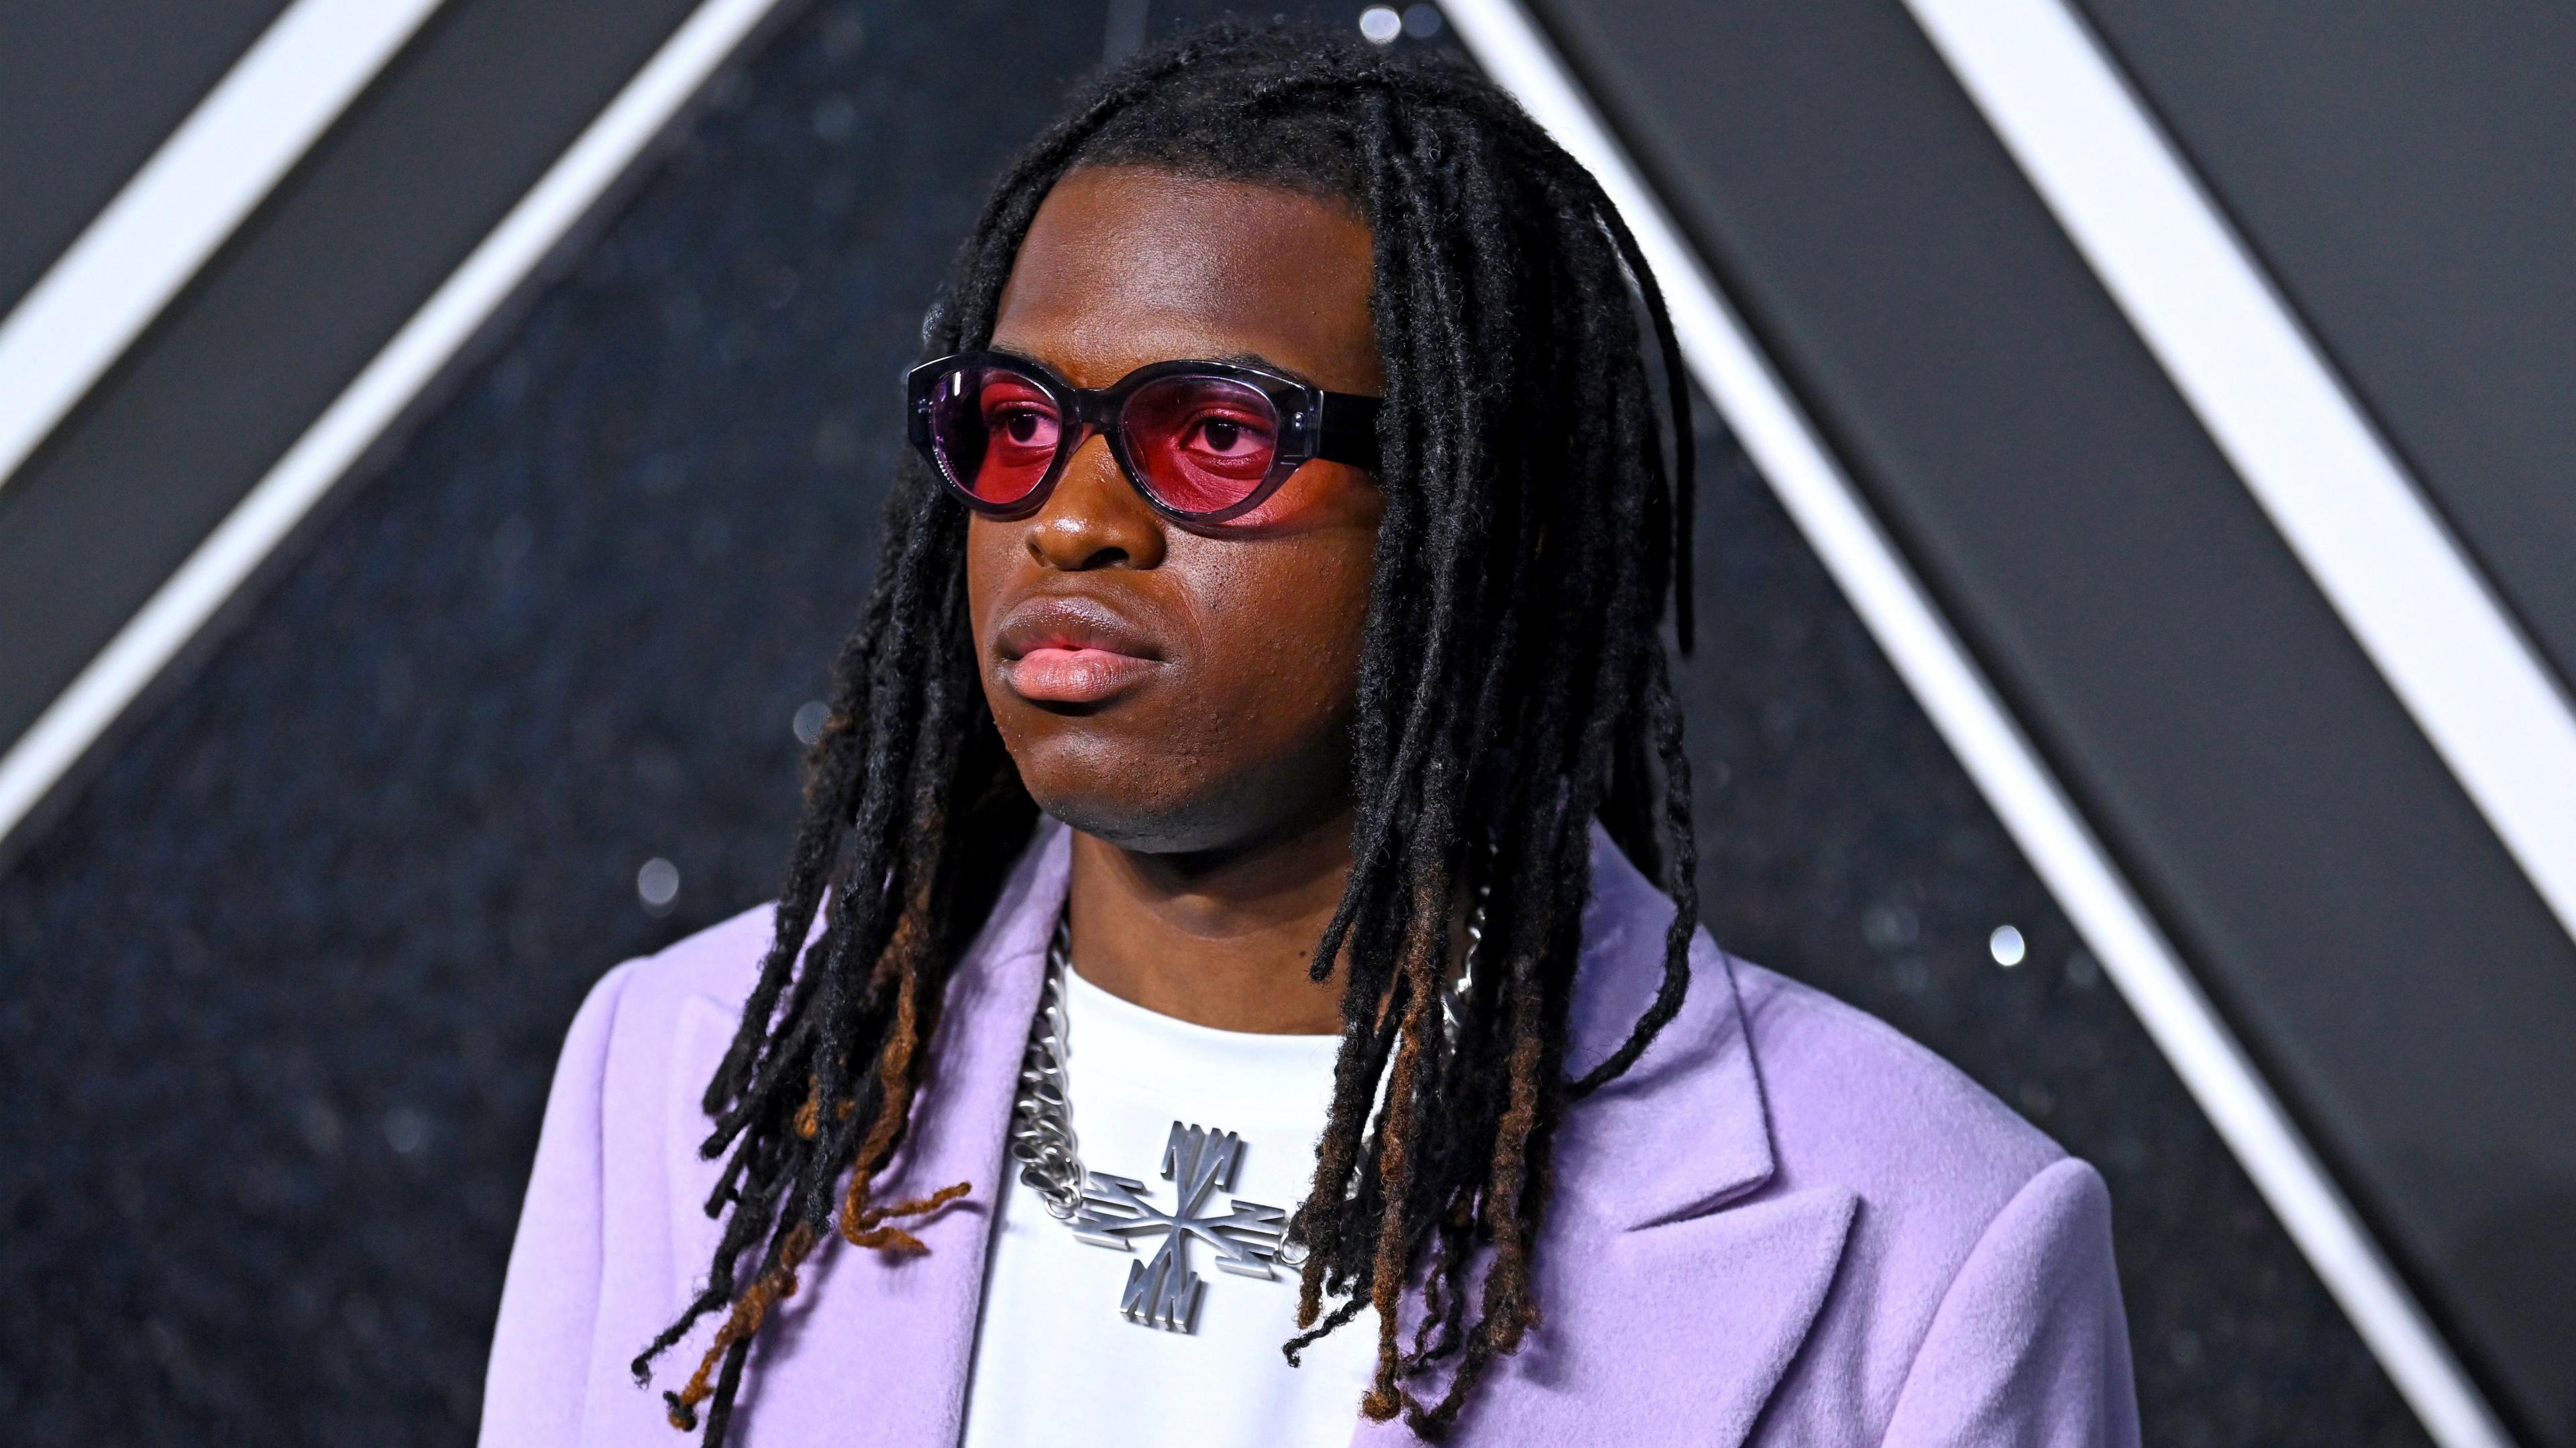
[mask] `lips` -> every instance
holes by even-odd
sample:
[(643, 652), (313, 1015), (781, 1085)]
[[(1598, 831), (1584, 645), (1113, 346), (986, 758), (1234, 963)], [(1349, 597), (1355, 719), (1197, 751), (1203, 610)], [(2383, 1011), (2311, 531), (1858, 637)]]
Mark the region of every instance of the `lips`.
[(1034, 703), (1085, 704), (1103, 702), (1155, 675), (1165, 664), (1162, 650), (1150, 634), (1113, 610), (1089, 598), (1033, 598), (1011, 608), (994, 637), (999, 680), (1014, 693)]

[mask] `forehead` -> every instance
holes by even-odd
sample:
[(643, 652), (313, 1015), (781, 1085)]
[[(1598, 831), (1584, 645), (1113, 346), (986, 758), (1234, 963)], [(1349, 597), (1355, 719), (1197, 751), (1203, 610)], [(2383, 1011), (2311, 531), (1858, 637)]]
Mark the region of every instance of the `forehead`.
[(1019, 251), (997, 315), (993, 345), (1044, 360), (1080, 386), (1104, 386), (1138, 366), (1169, 359), (1258, 356), (1334, 390), (1376, 391), (1380, 373), (1369, 313), (1372, 266), (1370, 230), (1351, 206), (1276, 186), (1188, 177), (1141, 167), (1092, 167), (1069, 172), (1045, 198)]

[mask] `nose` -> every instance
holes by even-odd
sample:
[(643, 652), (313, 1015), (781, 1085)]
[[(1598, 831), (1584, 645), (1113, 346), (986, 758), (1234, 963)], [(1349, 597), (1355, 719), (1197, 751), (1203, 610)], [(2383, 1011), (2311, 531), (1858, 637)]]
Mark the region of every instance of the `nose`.
[(1114, 567), (1152, 568), (1160, 565), (1166, 547), (1162, 521), (1123, 476), (1103, 436), (1094, 433), (1079, 446), (1044, 507), (1029, 522), (1025, 545), (1036, 562), (1058, 571), (1075, 572)]

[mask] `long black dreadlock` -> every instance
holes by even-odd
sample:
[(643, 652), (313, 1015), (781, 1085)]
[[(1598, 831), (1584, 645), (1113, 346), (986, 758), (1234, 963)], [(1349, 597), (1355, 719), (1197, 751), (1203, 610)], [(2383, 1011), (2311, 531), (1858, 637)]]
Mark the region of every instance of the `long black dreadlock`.
[[(1662, 300), (1632, 238), (1594, 180), (1494, 86), (1451, 60), (1375, 51), (1287, 28), (1200, 31), (1104, 75), (999, 181), (924, 332), (925, 357), (984, 345), (1020, 242), (1051, 185), (1076, 165), (1131, 165), (1288, 186), (1356, 205), (1374, 231), (1374, 322), (1386, 379), (1377, 479), (1385, 495), (1354, 725), (1354, 867), (1313, 959), (1316, 980), (1346, 965), (1345, 1030), (1312, 1189), (1290, 1231), (1307, 1250), (1291, 1355), (1374, 1305), (1381, 1337), (1363, 1412), (1434, 1437), (1452, 1425), (1484, 1370), (1538, 1322), (1529, 1262), (1545, 1202), (1550, 1136), (1566, 1105), (1626, 1070), (1682, 1004), (1696, 901), (1687, 767), (1661, 626), (1668, 599), (1687, 651), (1692, 440), (1679, 356)], [(861, 1248), (923, 1250), (900, 1223), (965, 1192), (881, 1204), (874, 1179), (901, 1144), (946, 982), (1037, 819), (985, 703), (971, 645), (961, 562), (968, 518), (909, 457), (890, 497), (879, 575), (840, 661), (770, 946), (735, 1039), (706, 1089), (708, 1159), (731, 1153), (706, 1210), (728, 1214), (704, 1289), (633, 1363), (637, 1376), (709, 1314), (729, 1307), (699, 1368), (668, 1400), (673, 1423), (721, 1444), (754, 1337), (832, 1230)], [(1596, 819), (1676, 900), (1660, 990), (1626, 1042), (1579, 1080), (1564, 1079), (1565, 1035)], [(1434, 1008), (1463, 902), (1481, 884), (1489, 901), (1478, 980), (1453, 1039)], [(1403, 1283), (1427, 1259), (1420, 1327), (1408, 1348), (1397, 1335)], [(1641, 316), (1666, 388), (1661, 414)]]

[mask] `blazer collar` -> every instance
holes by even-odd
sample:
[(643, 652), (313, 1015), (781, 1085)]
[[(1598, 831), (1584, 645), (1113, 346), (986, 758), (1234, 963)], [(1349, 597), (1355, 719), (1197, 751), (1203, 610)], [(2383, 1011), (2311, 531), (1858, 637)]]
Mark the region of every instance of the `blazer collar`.
[[(820, 1254), (807, 1294), (781, 1317), (742, 1403), (743, 1440), (752, 1446), (798, 1442), (866, 1420), (885, 1443), (955, 1443), (961, 1428), (995, 1203), (1007, 1184), (1005, 1145), (1018, 1066), (1042, 981), (1043, 955), (1068, 886), (1070, 831), (1044, 824), (951, 979), (934, 1036), (930, 1070), (905, 1145), (880, 1182), (880, 1198), (917, 1195), (960, 1180), (971, 1184), (967, 1199), (914, 1229), (930, 1253), (905, 1259), (833, 1246)], [(1774, 1174), (1765, 1110), (1729, 962), (1702, 934), (1692, 947), (1692, 980), (1683, 1008), (1631, 1070), (1569, 1111), (1553, 1147), (1559, 1202), (1551, 1218), (1583, 1217), (1617, 1230), (1669, 1227), (1742, 1199)], [(1570, 1022), (1568, 1069), (1586, 1071), (1623, 1042), (1659, 986), (1671, 904), (1596, 828), (1592, 885)], [(1829, 1276), (1849, 1207), (1819, 1203), (1813, 1225), (1800, 1210), (1793, 1235)], [(1528, 1420), (1529, 1389), (1497, 1381), (1490, 1428)], [(1698, 1231), (1630, 1237), (1649, 1258), (1703, 1251)], [(1793, 1349), (1815, 1305), (1803, 1300), (1776, 1331), (1757, 1335)], [(1555, 1289), (1560, 1305), (1577, 1309), (1589, 1294), (1572, 1271)], [(1777, 1367), (1746, 1380), (1758, 1403)], [(721, 1050), (721, 1034), (710, 1030), (704, 1051)]]
[[(1730, 960), (1701, 932), (1690, 949), (1691, 978), (1682, 1009), (1630, 1070), (1569, 1111), (1554, 1148), (1555, 1175), (1563, 1190), (1582, 1196), (1602, 1217), (1626, 1227), (1650, 1226), (1703, 1213), (1758, 1189), (1775, 1173), (1767, 1113)], [(1071, 831), (1049, 820), (998, 902), (988, 929), (961, 963), (949, 991), (908, 1157), (895, 1163), (905, 1189), (970, 1180), (975, 1198), (991, 1203), (987, 1182), (998, 1184), (1013, 1085), (1040, 983), (1044, 952), (1066, 895)], [(1675, 906), (1595, 825), (1591, 885), (1569, 1024), (1567, 1068), (1575, 1076), (1589, 1070), (1625, 1041), (1663, 983), (1664, 940)]]
[[(1690, 981), (1682, 1008), (1630, 1070), (1569, 1110), (1553, 1150), (1559, 1193), (1579, 1197), (1604, 1221), (1627, 1228), (1652, 1226), (1705, 1213), (1753, 1192), (1775, 1172), (1765, 1103), (1729, 959), (1701, 932), (1692, 942)], [(1581, 1076), (1624, 1043), (1662, 984), (1665, 936), (1675, 907), (1595, 826), (1591, 898), (1584, 921), (1584, 947), (1571, 1006), (1567, 1060), (1569, 1075)]]
[[(1651, 1226), (1705, 1213), (1759, 1189), (1775, 1172), (1768, 1117), (1730, 959), (1695, 930), (1684, 1006), (1630, 1070), (1569, 1111), (1553, 1146), (1559, 1190), (1581, 1197), (1602, 1218), (1623, 1227)], [(986, 1181), (997, 1181), (1012, 1087), (1039, 985), (1043, 954), (1066, 893), (1071, 831), (1049, 820), (1001, 898), (985, 935), (962, 963), (948, 994), (934, 1068), (941, 1076), (924, 1089), (919, 1167), (905, 1171), (907, 1185), (974, 1181), (976, 1197), (989, 1203)], [(1567, 1069), (1579, 1077), (1625, 1042), (1662, 984), (1665, 938), (1676, 908), (1596, 824), (1581, 956), (1570, 1010)]]

